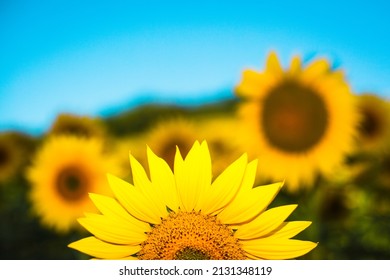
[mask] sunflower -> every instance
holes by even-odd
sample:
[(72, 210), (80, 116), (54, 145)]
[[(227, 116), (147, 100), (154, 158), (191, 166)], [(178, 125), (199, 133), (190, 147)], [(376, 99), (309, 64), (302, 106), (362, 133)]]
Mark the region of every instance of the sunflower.
[(21, 170), (28, 160), (27, 152), (34, 150), (34, 140), (30, 137), (21, 133), (10, 131), (6, 132), (0, 133), (0, 182), (5, 182), (18, 174)]
[(191, 121), (185, 118), (172, 118), (168, 119), (165, 119), (159, 122), (149, 131), (145, 137), (144, 141), (156, 154), (164, 159), (173, 170), (176, 147), (178, 147), (184, 156), (187, 154), (195, 140), (200, 140), (196, 128), (195, 124)]
[(30, 195), (33, 209), (40, 218), (43, 225), (53, 228), (59, 232), (66, 232), (78, 225), (75, 220), (86, 211), (96, 211), (96, 209), (90, 200), (88, 194), (92, 192), (111, 194), (110, 190), (106, 181), (106, 173), (113, 170), (110, 165), (110, 161), (103, 155), (101, 141), (94, 139), (79, 138), (74, 136), (63, 136), (53, 136), (47, 140), (35, 156), (33, 164), (28, 170), (27, 175), (31, 185), (31, 191)]
[(318, 217), (321, 221), (325, 222), (333, 222), (346, 220), (351, 213), (351, 209), (349, 201), (350, 196), (352, 196), (354, 192), (353, 189), (353, 185), (345, 185), (341, 187), (337, 186), (331, 186), (327, 185), (326, 187), (323, 185), (319, 194), (319, 201), (315, 202), (318, 204)]
[(267, 60), (265, 72), (261, 73), (251, 70), (244, 70), (242, 80), (236, 89), (236, 94), (244, 100), (240, 104), (239, 112), (243, 125), (243, 130), (240, 135), (244, 145), (250, 152), (250, 156), (259, 157), (264, 164), (260, 166), (260, 175), (269, 180), (286, 180), (286, 184), (289, 190), (293, 191), (303, 187), (310, 187), (318, 174), (329, 175), (344, 159), (346, 154), (352, 151), (357, 131), (357, 125), (359, 117), (355, 97), (351, 92), (341, 71), (332, 71), (326, 59), (320, 59), (313, 62), (305, 68), (302, 67), (299, 57), (294, 57), (289, 70), (283, 70), (275, 53), (271, 53)]
[(140, 158), (142, 163), (146, 163), (145, 146), (146, 148), (145, 140), (143, 136), (135, 135), (123, 137), (114, 139), (110, 143), (110, 150), (112, 153), (115, 164), (118, 168), (118, 172), (119, 176), (128, 180), (132, 180), (131, 168), (129, 170), (129, 159), (128, 154), (130, 150), (133, 155), (135, 155)]
[(105, 133), (102, 123), (98, 118), (92, 118), (88, 116), (83, 116), (67, 113), (63, 113), (58, 115), (49, 130), (49, 134), (62, 135), (62, 134), (69, 135), (74, 135), (87, 138), (92, 137), (104, 137)]
[(358, 137), (359, 143), (358, 147), (359, 151), (373, 153), (383, 153), (390, 140), (390, 107), (388, 102), (374, 94), (366, 93), (358, 96), (358, 107), (362, 117), (359, 127), (359, 132)]
[(108, 259), (260, 259), (284, 259), (295, 258), (305, 254), (317, 246), (314, 242), (290, 239), (309, 226), (311, 222), (301, 221), (286, 222), (286, 218), (293, 212), (297, 205), (289, 205), (266, 209), (281, 188), (281, 183), (252, 188), (255, 178), (257, 161), (248, 162), (246, 153), (235, 161), (219, 176), (212, 182), (210, 153), (206, 141), (201, 144), (196, 141), (184, 161), (178, 148), (175, 155), (174, 173), (163, 159), (157, 156), (148, 148), (147, 152), (150, 172), (150, 180), (143, 168), (131, 154), (130, 161), (133, 173), (134, 183), (130, 184), (112, 175), (107, 176), (115, 198), (94, 194), (89, 195), (102, 214), (88, 213), (77, 221), (94, 235), (69, 244), (70, 247), (97, 258)]
[(235, 159), (240, 156), (241, 152), (238, 144), (236, 132), (237, 131), (238, 123), (236, 118), (224, 116), (220, 116), (218, 117), (208, 118), (202, 121), (197, 124), (197, 130), (201, 136), (198, 140), (206, 140), (209, 147), (211, 157), (214, 159), (213, 164), (213, 175), (218, 175)]

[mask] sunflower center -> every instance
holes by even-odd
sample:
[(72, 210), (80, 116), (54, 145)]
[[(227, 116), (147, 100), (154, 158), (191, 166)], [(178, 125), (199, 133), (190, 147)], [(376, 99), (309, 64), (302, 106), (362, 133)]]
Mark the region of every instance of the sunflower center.
[(67, 123), (69, 124), (65, 125), (61, 128), (59, 130), (64, 133), (68, 133), (73, 135), (77, 135), (85, 137), (90, 137), (92, 133), (91, 132), (87, 127), (73, 123)]
[(379, 134), (380, 134), (381, 125), (380, 120), (375, 113), (369, 110), (363, 110), (363, 120), (360, 127), (361, 134), (365, 137), (369, 138), (373, 138)]
[(72, 134), (81, 135), (87, 135), (89, 134), (87, 130), (85, 128), (77, 126), (71, 126), (71, 125), (66, 128), (67, 132), (68, 132)]
[(10, 159), (10, 155), (6, 147), (4, 147), (0, 146), (0, 167), (5, 166), (6, 166)]
[(324, 101), (317, 92), (310, 88), (293, 81), (285, 81), (285, 82), (273, 88), (265, 99), (261, 118), (265, 136), (271, 145), (286, 152), (301, 153), (310, 149), (320, 141), (326, 131), (328, 123), (328, 112)]
[(174, 259), (177, 260), (210, 260), (210, 256), (207, 255), (207, 253), (200, 250), (189, 247), (187, 247), (177, 252)]
[(81, 170), (73, 167), (69, 167), (62, 170), (59, 175), (57, 179), (57, 185), (56, 183), (58, 193), (66, 200), (71, 201), (76, 201), (81, 199), (85, 197), (88, 192), (88, 182), (86, 177)]
[(142, 248), (139, 254), (140, 259), (193, 260), (203, 260), (207, 259), (224, 260), (245, 259), (245, 254), (232, 230), (225, 225), (221, 224), (215, 217), (201, 214), (202, 213), (191, 211), (193, 212), (184, 212), (172, 213), (158, 225), (155, 226), (149, 234), (147, 240), (142, 244)]

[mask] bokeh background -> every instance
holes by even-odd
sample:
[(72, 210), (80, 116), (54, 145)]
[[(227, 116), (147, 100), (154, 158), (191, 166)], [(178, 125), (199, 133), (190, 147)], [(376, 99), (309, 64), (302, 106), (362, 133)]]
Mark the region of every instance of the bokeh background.
[[(248, 68), (263, 72), (269, 52), (276, 52), (283, 67), (288, 67), (293, 56), (299, 56), (305, 65), (324, 57), (332, 69), (342, 69), (353, 96), (371, 93), (388, 109), (390, 90), (390, 22), (388, 16), (390, 5), (387, 1), (329, 1), (319, 4), (308, 1), (228, 1), (199, 1), (188, 3), (181, 1), (66, 1), (4, 1), (0, 2), (0, 251), (0, 259), (82, 259), (87, 257), (67, 248), (67, 244), (89, 234), (75, 224), (64, 230), (48, 225), (37, 212), (31, 194), (32, 183), (27, 171), (36, 163), (36, 157), (51, 137), (64, 134), (85, 139), (97, 138), (103, 143), (102, 153), (113, 162), (107, 171), (132, 180), (127, 158), (129, 149), (142, 160), (146, 144), (157, 150), (162, 141), (178, 134), (188, 140), (227, 141), (228, 148), (219, 153), (216, 147), (214, 154), (223, 157), (221, 167), (246, 149), (228, 146), (234, 139), (243, 137), (228, 125), (238, 119), (237, 110), (241, 101), (234, 92), (242, 77), (242, 71)], [(390, 155), (390, 139), (384, 131), (380, 151), (351, 153), (344, 157), (345, 170), (335, 169), (333, 180), (318, 177), (311, 187), (292, 192), (284, 188), (274, 201), (274, 205), (300, 204), (290, 219), (310, 220), (314, 223), (299, 237), (319, 242), (319, 246), (302, 259), (390, 259)], [(384, 116), (385, 131), (390, 130), (390, 123)], [(390, 110), (385, 109), (385, 116), (390, 115)], [(57, 153), (52, 160), (59, 161)]]

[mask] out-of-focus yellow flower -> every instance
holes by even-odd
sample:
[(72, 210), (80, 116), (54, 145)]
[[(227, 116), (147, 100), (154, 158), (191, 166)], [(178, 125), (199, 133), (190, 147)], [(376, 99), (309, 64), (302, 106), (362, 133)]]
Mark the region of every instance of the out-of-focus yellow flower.
[(97, 139), (80, 138), (73, 136), (53, 136), (47, 140), (36, 155), (33, 164), (28, 170), (28, 178), (31, 183), (31, 191), (30, 195), (34, 212), (41, 218), (42, 223), (46, 226), (51, 227), (60, 232), (66, 232), (77, 225), (76, 218), (86, 212), (92, 212), (97, 210), (90, 200), (88, 194), (94, 192), (110, 195), (111, 193), (106, 180), (106, 173), (114, 170), (109, 161), (102, 152), (102, 142)]
[(175, 155), (174, 174), (168, 164), (149, 149), (147, 151), (150, 173), (150, 180), (143, 168), (134, 157), (130, 157), (134, 181), (133, 185), (113, 176), (108, 177), (115, 199), (98, 194), (91, 194), (91, 198), (102, 214), (86, 213), (85, 217), (78, 220), (93, 236), (71, 243), (70, 247), (97, 258), (110, 259), (289, 259), (304, 255), (317, 246), (314, 242), (291, 239), (309, 226), (310, 222), (301, 221), (285, 222), (286, 218), (293, 212), (297, 205), (289, 205), (266, 209), (281, 188), (281, 183), (263, 186), (253, 187), (256, 173), (257, 161), (248, 162), (246, 153), (228, 167), (222, 174), (212, 181), (212, 165), (207, 143), (196, 142), (184, 160), (178, 148)]
[(115, 162), (115, 164), (118, 168), (118, 172), (116, 175), (127, 180), (132, 181), (132, 175), (130, 166), (129, 161), (129, 155), (130, 153), (134, 156), (140, 159), (140, 161), (143, 165), (147, 163), (145, 150), (146, 146), (145, 137), (142, 135), (132, 135), (134, 136), (129, 136), (118, 138), (110, 142), (109, 148), (112, 154), (112, 157)]
[(299, 57), (293, 57), (289, 70), (283, 70), (275, 53), (271, 53), (267, 60), (265, 71), (261, 73), (251, 70), (244, 70), (242, 80), (236, 89), (236, 94), (244, 100), (240, 105), (239, 114), (242, 119), (243, 131), (238, 134), (251, 156), (259, 157), (262, 163), (259, 167), (259, 175), (268, 180), (286, 180), (287, 188), (292, 191), (305, 187), (311, 187), (317, 174), (328, 175), (343, 161), (346, 154), (352, 151), (355, 139), (359, 117), (355, 98), (340, 71), (332, 71), (326, 59), (318, 59), (306, 67), (302, 67)]
[(197, 132), (195, 124), (190, 120), (183, 118), (172, 118), (163, 120), (156, 124), (145, 136), (144, 140), (147, 145), (159, 156), (163, 158), (173, 170), (174, 160), (176, 149), (177, 146), (185, 157), (194, 143), (200, 137)]
[(242, 153), (239, 146), (237, 133), (238, 123), (237, 118), (233, 117), (220, 116), (220, 117), (207, 118), (199, 122), (196, 129), (201, 136), (197, 138), (199, 141), (206, 140), (209, 146), (210, 154), (213, 159), (213, 175), (218, 175), (234, 160), (239, 157)]
[(5, 182), (20, 173), (22, 168), (29, 160), (28, 153), (32, 151), (35, 145), (34, 140), (30, 137), (21, 133), (15, 132), (6, 132), (0, 133), (0, 183)]
[(367, 94), (358, 95), (358, 105), (362, 118), (359, 129), (357, 150), (363, 152), (373, 154), (383, 153), (389, 144), (390, 142), (390, 105), (387, 101), (374, 94)]

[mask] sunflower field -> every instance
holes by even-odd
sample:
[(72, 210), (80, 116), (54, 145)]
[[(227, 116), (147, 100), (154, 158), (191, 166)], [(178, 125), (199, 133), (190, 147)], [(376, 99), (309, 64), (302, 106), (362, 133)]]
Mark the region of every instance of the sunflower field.
[[(302, 259), (325, 260), (390, 259), (390, 101), (376, 92), (353, 92), (344, 73), (345, 69), (331, 67), (327, 59), (317, 58), (303, 64), (299, 56), (292, 57), (289, 67), (282, 67), (276, 52), (270, 52), (262, 71), (244, 69), (239, 83), (231, 91), (231, 98), (194, 106), (189, 105), (149, 103), (104, 116), (77, 115), (66, 112), (59, 114), (49, 129), (37, 137), (21, 131), (4, 131), (0, 133), (0, 259), (24, 260), (109, 258), (246, 259)], [(160, 251), (159, 243), (166, 234), (166, 240)], [(211, 184), (211, 188), (204, 191), (197, 188)], [(135, 189), (147, 185), (151, 189)], [(127, 187), (133, 190), (126, 194)]]

